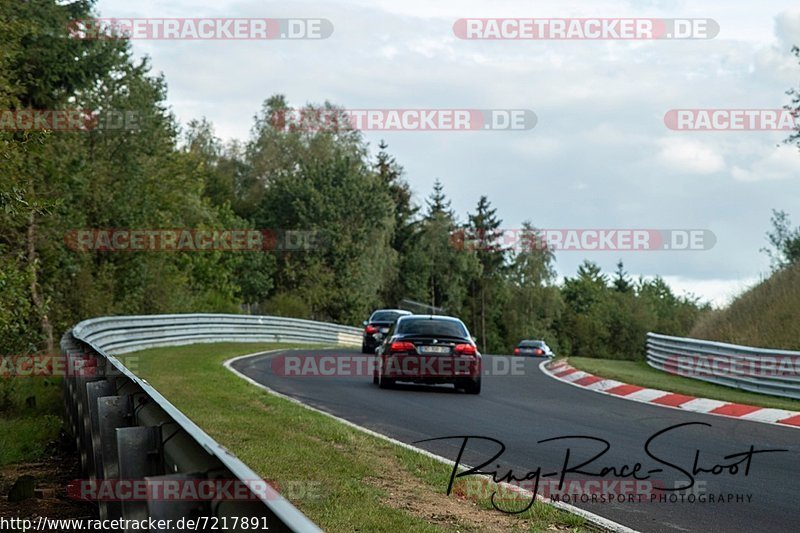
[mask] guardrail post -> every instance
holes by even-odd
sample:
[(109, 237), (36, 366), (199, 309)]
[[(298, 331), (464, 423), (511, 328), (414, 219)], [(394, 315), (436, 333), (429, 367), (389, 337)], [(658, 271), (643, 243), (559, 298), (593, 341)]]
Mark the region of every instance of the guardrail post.
[[(76, 376), (75, 380), (77, 401), (77, 411), (78, 423), (77, 430), (78, 445), (81, 462), (81, 470), (87, 473), (91, 473), (93, 469), (92, 465), (94, 458), (92, 450), (91, 433), (91, 420), (89, 414), (89, 405), (90, 401), (88, 393), (88, 388), (89, 384), (103, 379), (98, 377)], [(79, 365), (75, 366), (76, 371), (80, 373)]]
[[(128, 427), (116, 429), (119, 472), (119, 479), (138, 482), (148, 476), (163, 474), (160, 447), (161, 432), (159, 427)], [(122, 518), (140, 520), (147, 519), (147, 501), (139, 501), (130, 500), (122, 502)]]
[[(170, 520), (174, 523), (182, 517), (188, 517), (209, 516), (210, 503), (206, 501), (194, 500), (176, 500), (157, 499), (148, 497), (147, 505), (149, 516), (155, 520)], [(150, 476), (146, 478), (148, 489), (148, 495), (161, 493), (167, 483), (173, 481), (181, 485), (207, 479), (207, 475), (200, 473), (194, 474), (169, 474), (161, 476)], [(163, 531), (158, 529), (154, 531)]]
[(82, 448), (81, 434), (81, 429), (83, 422), (80, 417), (82, 413), (80, 409), (81, 405), (81, 396), (77, 377), (79, 374), (79, 356), (86, 355), (84, 351), (79, 349), (76, 343), (68, 338), (62, 340), (61, 347), (62, 353), (65, 359), (66, 376), (64, 378), (64, 398), (66, 405), (66, 412), (67, 428), (69, 432), (73, 437), (80, 451)]
[[(99, 444), (101, 461), (101, 467), (99, 471), (99, 478), (110, 480), (119, 480), (119, 468), (116, 429), (123, 427), (130, 426), (132, 418), (131, 411), (131, 398), (127, 395), (122, 396), (108, 396), (97, 398)], [(120, 501), (99, 501), (99, 513), (101, 519), (112, 519), (121, 518), (122, 514)]]
[(87, 390), (87, 400), (90, 429), (88, 441), (91, 447), (90, 466), (88, 473), (90, 480), (103, 479), (101, 450), (99, 428), (98, 398), (115, 394), (114, 384), (106, 380), (91, 382), (86, 384)]

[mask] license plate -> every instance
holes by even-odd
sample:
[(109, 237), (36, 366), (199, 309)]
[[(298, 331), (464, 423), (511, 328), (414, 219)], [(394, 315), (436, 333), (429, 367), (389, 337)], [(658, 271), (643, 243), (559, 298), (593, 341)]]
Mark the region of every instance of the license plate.
[(418, 350), (422, 353), (426, 353), (445, 354), (450, 352), (450, 348), (447, 346), (420, 346)]
[(389, 329), (390, 328), (380, 328), (380, 333), (384, 333), (382, 334), (388, 333)]

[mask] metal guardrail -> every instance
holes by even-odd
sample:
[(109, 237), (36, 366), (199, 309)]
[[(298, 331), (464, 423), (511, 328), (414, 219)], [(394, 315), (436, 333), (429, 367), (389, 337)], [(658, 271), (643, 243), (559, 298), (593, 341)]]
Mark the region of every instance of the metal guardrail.
[[(248, 493), (246, 498), (217, 498), (206, 501), (166, 501), (149, 496), (142, 501), (98, 501), (100, 519), (171, 519), (209, 517), (227, 520), (227, 528), (236, 531), (253, 531), (241, 522), (241, 518), (259, 518), (259, 523), (274, 531), (319, 532), (318, 527), (246, 465), (206, 433), (145, 381), (136, 375), (114, 356), (145, 348), (209, 342), (276, 342), (317, 343), (329, 345), (361, 345), (361, 329), (283, 317), (211, 314), (106, 317), (87, 320), (78, 324), (61, 339), (61, 349), (67, 360), (64, 391), (68, 425), (80, 451), (81, 466), (90, 484), (115, 483), (119, 480), (134, 480), (162, 486), (168, 483), (191, 483), (203, 480), (238, 482)], [(203, 522), (209, 529), (215, 522)]]
[(749, 347), (719, 342), (669, 336), (652, 333), (647, 333), (646, 361), (651, 367), (670, 373), (753, 392), (785, 397), (800, 399), (800, 352)]

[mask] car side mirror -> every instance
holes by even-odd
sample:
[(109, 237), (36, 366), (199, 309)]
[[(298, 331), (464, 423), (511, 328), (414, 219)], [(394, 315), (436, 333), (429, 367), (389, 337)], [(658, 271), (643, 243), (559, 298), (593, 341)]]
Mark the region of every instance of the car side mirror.
[(364, 320), (362, 324), (363, 326), (367, 326), (368, 325), (368, 321), (366, 320)]

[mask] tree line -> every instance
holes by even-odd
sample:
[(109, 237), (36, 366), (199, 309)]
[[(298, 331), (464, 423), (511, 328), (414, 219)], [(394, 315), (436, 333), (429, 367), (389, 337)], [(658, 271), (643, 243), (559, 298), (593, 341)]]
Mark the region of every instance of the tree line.
[[(167, 85), (162, 76), (152, 74), (148, 59), (135, 59), (125, 39), (76, 40), (68, 35), (69, 20), (91, 18), (94, 1), (66, 3), (43, 1), (0, 4), (0, 110), (38, 109), (43, 110), (83, 109), (134, 113), (136, 128), (65, 131), (0, 129), (0, 345), (6, 354), (55, 349), (60, 334), (79, 320), (99, 315), (182, 312), (241, 312), (244, 306), (268, 313), (358, 325), (374, 309), (411, 301), (462, 317), (485, 352), (507, 353), (523, 338), (542, 338), (561, 354), (633, 359), (642, 358), (646, 331), (685, 335), (708, 306), (691, 297), (677, 296), (662, 279), (631, 278), (620, 261), (616, 272), (608, 274), (589, 261), (561, 283), (556, 277), (554, 251), (533, 244), (539, 238), (534, 221), (524, 223), (518, 244), (509, 250), (498, 238), (503, 222), (486, 195), (478, 198), (474, 209), (462, 218), (454, 211), (440, 182), (421, 203), (416, 201), (402, 167), (383, 142), (373, 151), (360, 132), (341, 124), (335, 130), (292, 128), (273, 119), (292, 110), (283, 95), (270, 96), (256, 114), (248, 140), (223, 143), (205, 118), (180, 125), (166, 105)], [(321, 246), (301, 251), (207, 251), (200, 253), (79, 253), (67, 246), (64, 235), (77, 228), (195, 228), (313, 230)], [(308, 114), (340, 111), (334, 104), (304, 106)], [(458, 235), (475, 246), (458, 246)]]

